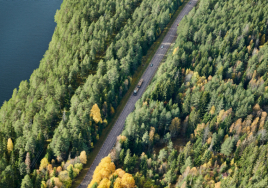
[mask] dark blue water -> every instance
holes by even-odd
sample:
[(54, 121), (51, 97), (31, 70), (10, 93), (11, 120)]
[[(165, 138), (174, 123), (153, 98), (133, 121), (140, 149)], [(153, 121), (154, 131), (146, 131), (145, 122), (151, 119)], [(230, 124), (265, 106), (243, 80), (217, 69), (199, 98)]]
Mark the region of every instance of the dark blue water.
[(33, 70), (39, 67), (39, 63), (47, 49), (56, 25), (54, 21), (54, 16), (56, 12), (60, 7), (62, 0), (0, 0), (0, 108), (5, 99), (7, 101), (11, 98), (14, 88), (17, 88), (22, 80), (28, 80)]

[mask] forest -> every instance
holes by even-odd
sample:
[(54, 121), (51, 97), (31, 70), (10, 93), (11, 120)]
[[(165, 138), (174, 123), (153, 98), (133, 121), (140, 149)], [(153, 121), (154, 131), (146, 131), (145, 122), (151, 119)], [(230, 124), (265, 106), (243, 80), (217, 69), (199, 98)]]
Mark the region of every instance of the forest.
[(56, 27), (47, 51), (41, 61), (38, 69), (34, 70), (29, 80), (22, 81), (18, 89), (14, 89), (11, 99), (3, 104), (0, 110), (0, 188), (15, 187), (29, 188), (34, 187), (70, 187), (74, 178), (78, 175), (99, 138), (103, 130), (111, 120), (119, 103), (131, 84), (132, 76), (137, 68), (141, 64), (141, 60), (169, 22), (174, 13), (183, 2), (179, 0), (170, 0), (166, 1), (156, 0), (93, 0), (89, 1), (81, 0), (64, 0), (60, 8), (55, 15)]
[[(180, 22), (177, 32), (178, 36), (174, 45), (169, 51), (166, 60), (162, 63), (152, 81), (143, 95), (135, 105), (135, 110), (127, 117), (124, 130), (118, 138), (115, 146), (107, 157), (99, 165), (95, 171), (91, 182), (87, 188), (104, 187), (126, 187), (122, 179), (122, 175), (118, 173), (119, 169), (131, 175), (128, 183), (133, 183), (130, 178), (134, 178), (135, 185), (131, 184), (127, 187), (150, 188), (176, 187), (181, 188), (233, 188), (237, 187), (260, 188), (267, 187), (268, 183), (267, 154), (268, 150), (268, 119), (267, 115), (268, 105), (268, 1), (238, 0), (231, 1), (227, 0), (200, 0), (197, 6)], [(116, 167), (111, 170), (107, 165), (103, 167), (104, 161), (110, 159)], [(183, 138), (186, 144), (180, 143)]]

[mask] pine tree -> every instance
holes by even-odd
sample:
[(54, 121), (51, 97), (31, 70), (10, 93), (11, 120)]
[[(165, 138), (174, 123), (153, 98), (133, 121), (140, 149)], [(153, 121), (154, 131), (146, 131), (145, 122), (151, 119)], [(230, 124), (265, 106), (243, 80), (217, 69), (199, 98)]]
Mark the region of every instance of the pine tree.
[(171, 153), (174, 148), (173, 147), (173, 142), (171, 141), (169, 141), (167, 148), (168, 148), (168, 152)]
[(25, 148), (25, 150), (29, 152), (29, 151), (33, 153), (34, 153), (35, 149), (35, 140), (32, 135), (31, 137), (30, 135), (30, 138), (28, 138)]
[(27, 167), (25, 163), (23, 162), (21, 162), (19, 166), (20, 175), (23, 176), (25, 176), (26, 172), (27, 173), (26, 169)]
[(6, 142), (2, 142), (2, 138), (0, 133), (0, 157), (2, 157), (4, 153), (6, 150), (5, 151), (6, 146)]
[(52, 180), (52, 187), (54, 188), (55, 187), (55, 183), (53, 178)]
[(198, 188), (202, 187), (202, 184), (204, 180), (202, 176), (203, 175), (199, 175), (196, 181), (193, 186), (193, 188)]
[(52, 176), (55, 177), (57, 176), (57, 171), (55, 166), (53, 169), (53, 172)]
[(13, 150), (10, 155), (10, 157), (9, 164), (13, 166), (13, 168), (16, 164), (17, 166), (15, 159), (15, 153)]
[(201, 159), (202, 163), (203, 164), (208, 162), (211, 157), (211, 152), (208, 150), (206, 150), (203, 155)]
[(23, 179), (22, 181), (21, 188), (33, 188), (33, 186), (29, 175), (27, 174)]
[(224, 105), (223, 98), (220, 99), (222, 100), (220, 100), (218, 105), (217, 106), (215, 113), (217, 114), (223, 109)]
[(170, 133), (172, 138), (176, 136), (178, 133), (180, 129), (180, 125), (181, 123), (180, 119), (177, 117), (175, 117), (171, 122), (170, 126), (169, 127)]
[(182, 111), (184, 115), (188, 115), (190, 111), (189, 107), (190, 105), (190, 91), (188, 96), (186, 91), (186, 95), (187, 97), (184, 102), (182, 107)]
[(166, 158), (167, 156), (167, 151), (165, 149), (161, 149), (158, 156), (158, 159), (163, 162)]
[(40, 187), (42, 179), (41, 178), (39, 173), (36, 177), (36, 179), (34, 183), (34, 186), (32, 187)]
[(265, 41), (265, 34), (263, 34), (261, 38), (261, 43), (259, 44), (264, 45)]
[(171, 169), (166, 173), (165, 178), (165, 180), (168, 184), (173, 182), (176, 177), (176, 173), (175, 175), (172, 169)]
[(120, 152), (119, 157), (120, 162), (123, 163), (125, 155), (124, 151), (124, 147)]
[(124, 168), (129, 168), (129, 166), (131, 162), (131, 156), (130, 149), (128, 149), (126, 155), (126, 157), (124, 159)]
[(74, 176), (73, 167), (71, 166), (68, 172), (68, 174), (72, 181), (74, 178)]
[(142, 138), (143, 144), (146, 145), (149, 143), (149, 137), (148, 132), (149, 131), (145, 132)]
[(195, 128), (198, 121), (199, 121), (199, 117), (200, 111), (196, 111), (195, 107), (190, 114), (189, 119), (189, 126), (187, 127), (188, 131), (187, 129), (188, 134), (193, 132)]
[(181, 167), (180, 172), (183, 173), (187, 167), (193, 168), (191, 167), (193, 166), (192, 163), (190, 155), (186, 160), (184, 165)]
[(171, 136), (169, 132), (164, 136), (164, 139), (163, 139), (166, 144), (170, 142), (171, 140)]
[(229, 156), (231, 154), (233, 147), (233, 141), (231, 137), (228, 137), (224, 142), (221, 147), (221, 153), (222, 153), (227, 156)]

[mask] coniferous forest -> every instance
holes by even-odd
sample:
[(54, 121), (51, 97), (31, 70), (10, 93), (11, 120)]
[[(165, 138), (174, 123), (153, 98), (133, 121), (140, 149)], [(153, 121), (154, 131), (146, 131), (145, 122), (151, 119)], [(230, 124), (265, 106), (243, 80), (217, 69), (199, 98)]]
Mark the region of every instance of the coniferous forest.
[(55, 20), (57, 24), (48, 49), (40, 63), (39, 68), (34, 71), (28, 81), (22, 81), (18, 89), (14, 89), (11, 99), (3, 104), (0, 110), (0, 188), (13, 187), (70, 187), (74, 178), (78, 175), (99, 138), (103, 129), (108, 125), (120, 101), (129, 88), (133, 74), (140, 64), (143, 56), (161, 34), (175, 12), (182, 3), (181, 0), (170, 0), (166, 1), (156, 0), (64, 0), (60, 8), (55, 15)]
[[(166, 60), (162, 63), (152, 81), (140, 100), (136, 103), (134, 111), (127, 117), (124, 130), (118, 138), (115, 146), (107, 157), (100, 163), (95, 172), (89, 188), (98, 187), (105, 185), (109, 187), (125, 187), (125, 182), (121, 183), (125, 174), (133, 175), (129, 180), (129, 187), (135, 187), (131, 185), (133, 177), (136, 187), (143, 188), (160, 188), (165, 187), (192, 188), (229, 188), (242, 187), (255, 188), (268, 187), (268, 167), (267, 163), (268, 145), (267, 138), (268, 123), (267, 119), (268, 101), (268, 1), (238, 0), (231, 1), (227, 0), (201, 0), (197, 6), (182, 20), (178, 27), (178, 36), (174, 45), (169, 51)], [(115, 167), (103, 169), (102, 164), (109, 159), (114, 162)], [(118, 171), (121, 167), (124, 173)]]
[[(166, 59), (162, 63), (149, 86), (135, 106), (135, 110), (127, 117), (123, 131), (109, 155), (103, 159), (95, 171), (89, 188), (106, 187), (116, 188), (135, 187), (141, 188), (188, 187), (199, 188), (240, 187), (257, 188), (268, 187), (268, 167), (267, 163), (268, 147), (268, 103), (268, 0), (200, 0), (197, 5), (179, 24), (175, 44), (169, 49)], [(51, 41), (38, 69), (34, 70), (29, 81), (22, 81), (18, 89), (14, 89), (11, 99), (3, 104), (0, 110), (0, 188), (16, 187), (27, 188), (41, 187), (46, 188), (69, 188), (86, 163), (103, 130), (111, 120), (119, 103), (129, 88), (133, 75), (141, 63), (142, 58), (160, 35), (177, 9), (182, 5), (182, 0), (64, 0), (60, 8), (55, 15), (56, 27)]]

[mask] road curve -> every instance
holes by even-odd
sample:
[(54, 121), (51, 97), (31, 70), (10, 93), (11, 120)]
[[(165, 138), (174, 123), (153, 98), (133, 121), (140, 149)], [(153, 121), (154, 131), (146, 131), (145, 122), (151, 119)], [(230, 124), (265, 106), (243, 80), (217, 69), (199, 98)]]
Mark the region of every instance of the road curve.
[[(90, 182), (92, 178), (94, 170), (101, 160), (103, 158), (107, 156), (113, 147), (116, 142), (117, 137), (122, 131), (124, 127), (125, 121), (127, 116), (134, 110), (136, 101), (140, 98), (156, 72), (163, 58), (171, 44), (175, 40), (177, 36), (176, 31), (177, 33), (177, 26), (184, 16), (188, 14), (195, 5), (198, 0), (191, 0), (191, 4), (187, 3), (174, 22), (165, 37), (160, 46), (149, 64), (153, 63), (153, 67), (148, 66), (142, 76), (144, 82), (137, 95), (135, 96), (131, 95), (128, 101), (109, 134), (101, 148), (98, 154), (87, 173), (82, 182), (77, 188), (86, 188)], [(163, 45), (163, 48), (160, 47)]]

